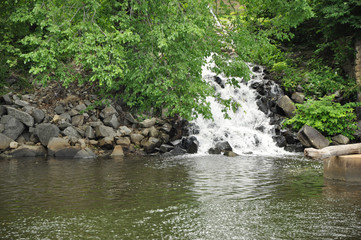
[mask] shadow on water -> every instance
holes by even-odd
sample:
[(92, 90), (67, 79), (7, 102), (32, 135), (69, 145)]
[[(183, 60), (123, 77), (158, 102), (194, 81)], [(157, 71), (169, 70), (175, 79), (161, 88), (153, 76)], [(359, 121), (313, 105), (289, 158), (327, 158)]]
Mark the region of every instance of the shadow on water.
[(343, 239), (361, 236), (361, 202), (361, 187), (357, 185), (348, 186), (343, 183), (324, 180), (322, 174), (322, 163), (308, 160), (295, 156), (278, 158), (261, 156), (243, 156), (232, 158), (218, 156), (186, 157), (175, 158), (157, 158), (153, 157), (85, 160), (51, 159), (0, 159), (0, 239), (191, 239)]

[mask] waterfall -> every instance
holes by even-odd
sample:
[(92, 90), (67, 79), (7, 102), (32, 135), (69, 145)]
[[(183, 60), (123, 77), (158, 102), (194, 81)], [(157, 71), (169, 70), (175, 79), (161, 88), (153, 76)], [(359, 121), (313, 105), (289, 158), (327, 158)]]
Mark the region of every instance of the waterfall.
[[(222, 142), (227, 141), (232, 147), (234, 152), (238, 154), (258, 154), (262, 155), (279, 154), (284, 154), (288, 152), (278, 147), (271, 137), (275, 135), (273, 126), (270, 123), (270, 119), (264, 112), (260, 111), (257, 102), (257, 92), (249, 86), (263, 80), (263, 68), (259, 67), (257, 72), (252, 72), (251, 80), (247, 83), (240, 78), (235, 78), (240, 84), (240, 88), (236, 88), (226, 83), (227, 79), (224, 75), (219, 75), (209, 70), (213, 63), (209, 63), (203, 66), (202, 73), (203, 79), (209, 83), (214, 87), (216, 94), (220, 94), (222, 98), (228, 99), (230, 97), (240, 103), (241, 107), (235, 112), (229, 111), (230, 119), (224, 119), (224, 114), (222, 111), (222, 105), (216, 101), (215, 97), (208, 97), (211, 107), (212, 114), (214, 119), (210, 120), (205, 119), (201, 116), (194, 120), (192, 124), (195, 128), (195, 136), (199, 142), (199, 148), (198, 153), (203, 154), (207, 154), (209, 149), (215, 146), (216, 142)], [(276, 89), (279, 88), (276, 84), (269, 89), (277, 94)], [(251, 65), (248, 66), (252, 69)]]

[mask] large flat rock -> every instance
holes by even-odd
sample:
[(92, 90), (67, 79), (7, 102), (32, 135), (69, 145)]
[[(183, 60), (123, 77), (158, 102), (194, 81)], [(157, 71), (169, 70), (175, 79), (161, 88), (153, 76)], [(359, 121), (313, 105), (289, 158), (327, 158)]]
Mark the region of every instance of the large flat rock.
[(335, 156), (327, 158), (323, 160), (324, 166), (324, 177), (328, 179), (332, 179), (344, 181), (349, 182), (357, 182), (361, 183), (361, 154), (352, 154), (354, 155), (349, 155)]

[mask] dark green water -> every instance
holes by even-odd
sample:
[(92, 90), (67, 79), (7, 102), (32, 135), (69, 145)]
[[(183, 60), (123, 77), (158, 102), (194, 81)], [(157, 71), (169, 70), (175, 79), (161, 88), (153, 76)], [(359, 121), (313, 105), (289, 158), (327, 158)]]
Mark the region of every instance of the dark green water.
[(358, 239), (361, 235), (361, 186), (325, 181), (322, 175), (322, 163), (298, 158), (244, 157), (230, 158), (216, 156), (168, 159), (153, 158), (133, 159), (80, 160), (28, 159), (0, 159), (0, 239)]

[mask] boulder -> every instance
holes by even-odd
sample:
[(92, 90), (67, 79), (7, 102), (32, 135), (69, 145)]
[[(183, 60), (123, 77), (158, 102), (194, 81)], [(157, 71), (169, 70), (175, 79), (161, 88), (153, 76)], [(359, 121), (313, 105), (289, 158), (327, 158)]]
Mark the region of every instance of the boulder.
[(105, 137), (101, 139), (100, 139), (98, 143), (99, 146), (106, 149), (112, 149), (113, 147), (113, 140), (115, 140), (111, 137)]
[(62, 104), (58, 104), (54, 109), (55, 112), (60, 115), (61, 114), (65, 113), (65, 109), (63, 105)]
[(208, 151), (209, 154), (221, 154), (221, 150), (218, 148), (210, 148)]
[(34, 119), (35, 123), (40, 123), (44, 120), (45, 116), (45, 114), (41, 109), (35, 108), (31, 111), (31, 115)]
[(304, 125), (301, 130), (297, 133), (297, 137), (300, 141), (305, 147), (311, 147), (311, 146), (315, 148), (320, 149), (328, 146), (330, 143), (321, 133), (314, 128), (307, 125)]
[(131, 141), (133, 143), (137, 145), (141, 144), (140, 143), (144, 138), (145, 137), (141, 134), (137, 134), (135, 133), (130, 135)]
[(305, 99), (305, 95), (302, 93), (298, 92), (294, 92), (291, 97), (294, 102), (302, 104), (303, 103)]
[(292, 100), (286, 95), (284, 95), (278, 99), (277, 105), (283, 110), (287, 117), (293, 117), (295, 113), (296, 108)]
[(223, 153), (225, 154), (223, 155), (230, 157), (235, 157), (239, 155), (237, 154), (232, 151), (227, 151)]
[(16, 118), (24, 124), (29, 127), (32, 127), (34, 124), (34, 119), (31, 115), (27, 113), (11, 107), (6, 106), (8, 115), (12, 116)]
[(53, 156), (54, 156), (57, 151), (61, 151), (60, 150), (69, 148), (70, 146), (68, 139), (61, 138), (57, 137), (52, 137), (49, 141), (47, 147), (48, 151), (48, 155)]
[(82, 115), (76, 115), (72, 117), (71, 122), (72, 120), (72, 125), (75, 126), (82, 126), (84, 121), (84, 116)]
[(45, 148), (43, 146), (39, 145), (40, 146), (27, 145), (23, 145), (11, 152), (11, 155), (14, 157), (31, 157), (42, 156), (46, 156), (47, 153)]
[(174, 147), (174, 149), (169, 152), (163, 155), (175, 156), (182, 155), (183, 155), (187, 153), (187, 151), (185, 149), (181, 148), (182, 147), (178, 145)]
[(145, 152), (149, 153), (154, 152), (154, 150), (155, 148), (160, 146), (162, 143), (160, 139), (153, 137), (149, 137), (148, 139), (144, 139), (141, 141), (141, 145), (144, 149)]
[(0, 133), (0, 150), (4, 150), (10, 147), (10, 143), (14, 140), (5, 135)]
[(95, 133), (94, 129), (90, 126), (87, 126), (85, 130), (85, 137), (89, 139), (94, 139), (95, 137)]
[(116, 140), (116, 144), (119, 145), (128, 147), (131, 143), (130, 138), (128, 137), (120, 137)]
[(174, 149), (174, 147), (170, 145), (164, 144), (162, 144), (159, 148), (161, 153), (164, 153), (169, 152)]
[(120, 157), (124, 156), (124, 152), (122, 146), (118, 145), (116, 145), (113, 150), (113, 151), (110, 156), (113, 157)]
[(24, 130), (25, 128), (24, 124), (14, 117), (9, 115), (3, 115), (0, 122), (4, 127), (4, 131), (2, 133), (12, 139), (15, 140), (19, 137)]
[(112, 106), (107, 106), (109, 107), (106, 107), (101, 111), (100, 116), (101, 117), (104, 119), (112, 115), (117, 114), (117, 113), (116, 109)]
[(225, 142), (220, 142), (216, 143), (215, 148), (220, 150), (222, 152), (231, 151), (233, 150), (231, 146), (228, 141), (223, 141)]
[(156, 121), (156, 118), (150, 118), (152, 119), (147, 119), (141, 122), (140, 121), (140, 126), (144, 128), (149, 128), (155, 125)]
[(74, 127), (70, 126), (63, 130), (64, 135), (68, 136), (69, 137), (74, 137), (78, 139), (81, 138), (80, 134), (78, 132)]
[(159, 130), (157, 130), (153, 125), (150, 129), (149, 127), (149, 136), (151, 137), (155, 137), (155, 138), (159, 137), (160, 133)]
[(18, 99), (14, 101), (14, 104), (20, 106), (20, 107), (24, 107), (29, 105), (29, 102), (22, 100)]
[(275, 142), (278, 147), (285, 147), (287, 145), (287, 141), (285, 137), (283, 135), (280, 135), (276, 136), (272, 136), (273, 141)]
[(87, 106), (83, 103), (78, 105), (75, 107), (75, 109), (76, 111), (81, 112), (86, 110)]
[(6, 115), (6, 110), (5, 106), (1, 105), (0, 106), (0, 117), (4, 115), (5, 113)]
[(115, 114), (112, 115), (107, 117), (103, 120), (104, 124), (104, 125), (117, 129), (120, 125), (120, 124)]
[(348, 144), (350, 143), (350, 139), (343, 135), (339, 134), (340, 135), (337, 135), (333, 137), (332, 138), (332, 143), (336, 145), (343, 145)]
[(75, 157), (80, 150), (78, 147), (74, 147), (70, 146), (70, 147), (58, 150), (59, 151), (55, 152), (54, 156), (57, 158), (75, 158)]
[(56, 125), (48, 123), (43, 123), (38, 125), (37, 125), (35, 129), (35, 133), (38, 137), (41, 143), (45, 146), (47, 146), (49, 141), (52, 137), (58, 137), (60, 131), (58, 127)]
[(125, 126), (121, 126), (120, 128), (119, 126), (119, 130), (122, 136), (129, 136), (132, 132), (132, 130)]
[(74, 157), (76, 159), (92, 159), (97, 157), (97, 156), (91, 149), (87, 148), (83, 149), (82, 149), (77, 152)]
[(107, 137), (112, 137), (112, 138), (116, 136), (116, 132), (114, 131), (112, 127), (108, 127), (103, 125), (99, 125), (95, 127), (95, 133), (96, 137), (102, 138)]
[(199, 144), (198, 140), (193, 136), (192, 136), (188, 138), (183, 138), (181, 144), (182, 148), (184, 148), (187, 152), (192, 154), (197, 153)]

